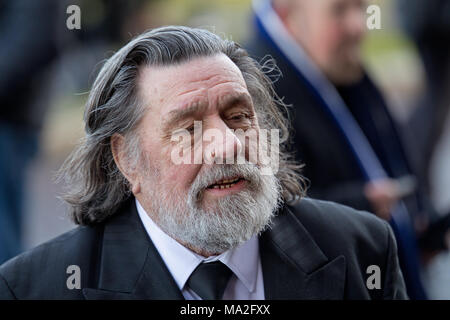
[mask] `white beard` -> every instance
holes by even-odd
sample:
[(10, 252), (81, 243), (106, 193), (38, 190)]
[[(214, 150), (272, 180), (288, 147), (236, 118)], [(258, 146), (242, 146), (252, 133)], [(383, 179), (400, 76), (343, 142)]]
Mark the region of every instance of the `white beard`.
[[(250, 164), (235, 164), (231, 165), (214, 165), (206, 172), (197, 176), (187, 195), (176, 194), (173, 190), (167, 190), (159, 182), (156, 171), (151, 177), (147, 177), (143, 186), (143, 192), (147, 195), (146, 199), (152, 210), (150, 215), (160, 228), (171, 237), (192, 249), (211, 254), (218, 254), (235, 247), (250, 239), (254, 235), (260, 233), (270, 226), (271, 220), (280, 204), (280, 185), (277, 178), (273, 175), (262, 175), (257, 166)], [(234, 176), (240, 176), (246, 179), (246, 185), (244, 190), (218, 200), (204, 209), (201, 202), (203, 192), (207, 186), (215, 181)]]

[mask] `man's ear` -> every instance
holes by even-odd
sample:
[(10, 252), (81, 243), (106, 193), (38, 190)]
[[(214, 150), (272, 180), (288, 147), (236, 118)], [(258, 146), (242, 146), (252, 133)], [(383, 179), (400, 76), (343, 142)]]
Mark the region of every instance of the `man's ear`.
[(111, 151), (116, 165), (120, 171), (128, 181), (131, 186), (133, 194), (136, 194), (140, 192), (140, 182), (137, 174), (137, 170), (131, 164), (129, 158), (126, 153), (125, 149), (126, 143), (125, 138), (120, 134), (114, 134), (110, 139)]

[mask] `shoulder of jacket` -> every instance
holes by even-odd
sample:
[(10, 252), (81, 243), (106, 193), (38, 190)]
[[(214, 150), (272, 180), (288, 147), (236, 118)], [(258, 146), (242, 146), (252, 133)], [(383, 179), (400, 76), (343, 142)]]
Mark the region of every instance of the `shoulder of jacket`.
[(345, 245), (349, 245), (353, 246), (358, 242), (363, 242), (370, 243), (373, 247), (377, 247), (381, 250), (385, 250), (388, 243), (389, 226), (386, 222), (375, 215), (365, 211), (360, 211), (344, 205), (328, 201), (309, 199), (311, 198), (303, 198), (297, 204), (288, 207), (296, 217), (315, 238), (317, 236), (337, 241)]
[(80, 226), (23, 253), (9, 260), (0, 266), (0, 279), (13, 295), (19, 298), (29, 298), (33, 299), (32, 292), (39, 292), (39, 296), (46, 297), (46, 294), (40, 294), (42, 292), (49, 292), (55, 288), (57, 282), (58, 287), (65, 285), (65, 280), (67, 276), (67, 269), (70, 265), (89, 260), (95, 247), (94, 242), (99, 242), (99, 228)]

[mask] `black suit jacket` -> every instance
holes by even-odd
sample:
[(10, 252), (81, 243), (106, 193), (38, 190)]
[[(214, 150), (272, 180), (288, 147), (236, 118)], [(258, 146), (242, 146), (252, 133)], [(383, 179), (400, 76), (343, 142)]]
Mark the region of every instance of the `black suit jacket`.
[[(356, 211), (348, 207), (329, 202), (306, 199), (302, 199), (296, 206), (285, 206), (278, 213), (271, 228), (261, 234), (259, 238), (265, 295), (265, 299), (399, 299), (406, 298), (404, 282), (398, 265), (396, 243), (388, 224), (368, 213)], [(182, 294), (147, 234), (138, 215), (134, 201), (128, 201), (113, 217), (101, 224), (91, 227), (79, 227), (7, 262), (0, 267), (0, 299), (183, 299)], [(365, 272), (370, 265), (378, 265), (381, 271), (381, 289), (369, 290), (366, 286), (367, 279), (370, 275)], [(69, 290), (66, 283), (69, 276), (66, 272), (69, 265), (78, 265), (81, 271), (81, 288)]]

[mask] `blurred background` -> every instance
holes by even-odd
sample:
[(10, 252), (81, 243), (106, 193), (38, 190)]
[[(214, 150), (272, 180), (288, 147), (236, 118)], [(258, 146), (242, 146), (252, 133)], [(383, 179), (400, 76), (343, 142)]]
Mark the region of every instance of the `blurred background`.
[[(159, 0), (103, 1), (99, 0), (79, 1), (24, 1), (0, 1), (0, 168), (0, 197), (4, 198), (3, 208), (0, 199), (0, 210), (15, 210), (23, 212), (22, 218), (15, 221), (0, 220), (3, 233), (22, 228), (18, 236), (22, 242), (22, 247), (13, 249), (21, 251), (31, 248), (74, 227), (67, 215), (68, 208), (58, 197), (62, 187), (52, 179), (64, 160), (83, 135), (83, 109), (91, 85), (103, 62), (128, 41), (144, 30), (163, 25), (176, 24), (207, 28), (239, 43), (247, 41), (253, 24), (251, 0)], [(418, 1), (417, 10), (406, 10), (414, 1), (379, 0), (367, 2), (381, 7), (381, 29), (368, 31), (363, 47), (364, 60), (368, 70), (385, 95), (392, 113), (406, 131), (413, 135), (409, 147), (430, 193), (434, 206), (443, 214), (450, 211), (450, 118), (447, 111), (449, 107), (449, 64), (439, 63), (434, 56), (427, 61), (422, 50), (427, 39), (442, 44), (435, 50), (441, 53), (438, 59), (448, 60), (448, 42), (436, 31), (426, 35), (416, 30), (428, 22), (421, 18), (433, 1)], [(424, 271), (424, 281), (430, 298), (450, 299), (450, 257), (448, 252), (436, 256)], [(68, 30), (66, 23), (70, 15), (66, 10), (72, 4), (79, 6), (81, 12), (80, 29)], [(450, 1), (446, 1), (448, 21), (450, 25)], [(15, 208), (5, 208), (16, 202)]]

